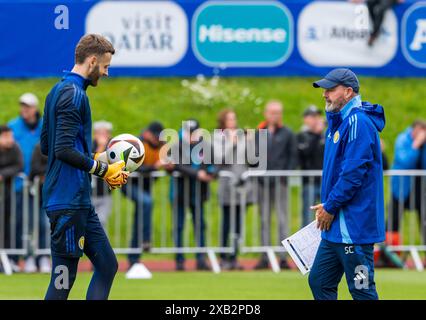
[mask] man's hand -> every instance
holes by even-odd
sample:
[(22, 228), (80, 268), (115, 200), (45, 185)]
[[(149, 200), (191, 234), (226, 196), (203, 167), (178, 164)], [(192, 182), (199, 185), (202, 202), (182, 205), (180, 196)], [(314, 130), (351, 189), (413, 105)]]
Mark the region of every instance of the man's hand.
[(125, 171), (121, 170), (125, 167), (125, 162), (121, 160), (108, 166), (108, 169), (104, 177), (103, 177), (107, 184), (109, 185), (110, 189), (114, 189), (119, 188), (123, 185), (127, 183), (128, 175), (129, 177), (129, 171)]
[(102, 161), (96, 160), (96, 167), (94, 168), (92, 173), (104, 179), (109, 186), (110, 190), (118, 188), (127, 183), (129, 172), (121, 170), (125, 167), (125, 161), (119, 161), (110, 165)]
[(321, 231), (328, 231), (334, 218), (334, 215), (330, 214), (324, 209), (323, 204), (318, 204), (310, 207), (311, 210), (315, 210), (316, 214), (317, 226)]
[(158, 170), (163, 169), (169, 172), (173, 171), (175, 167), (171, 160), (167, 160), (167, 162), (162, 160), (158, 160), (154, 165), (154, 167)]
[(426, 130), (422, 129), (417, 135), (413, 141), (413, 143), (412, 145), (414, 149), (420, 149), (422, 146), (426, 141)]
[(213, 180), (213, 177), (204, 170), (200, 170), (199, 172), (198, 170), (197, 177), (198, 179), (203, 182), (209, 182)]
[(159, 160), (158, 160), (153, 164), (155, 165), (153, 165), (156, 170), (159, 170), (163, 168), (163, 165), (161, 161)]

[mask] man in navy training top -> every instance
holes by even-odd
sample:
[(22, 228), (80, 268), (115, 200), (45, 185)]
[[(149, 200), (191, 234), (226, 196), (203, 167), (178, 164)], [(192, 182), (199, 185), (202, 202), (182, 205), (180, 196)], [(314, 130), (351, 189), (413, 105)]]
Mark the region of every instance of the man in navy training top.
[(75, 50), (75, 64), (71, 72), (67, 72), (62, 79), (52, 89), (46, 98), (41, 139), (41, 152), (49, 157), (45, 182), (43, 188), (43, 201), (51, 226), (52, 273), (45, 299), (67, 299), (76, 277), (79, 259), (85, 252), (94, 266), (94, 273), (86, 295), (86, 299), (107, 299), (118, 265), (117, 261), (111, 246), (91, 203), (91, 174), (101, 177), (106, 181), (111, 189), (120, 187), (127, 182), (128, 173), (123, 171), (124, 161), (109, 165), (104, 154), (96, 154), (93, 159), (91, 154), (92, 130), (91, 111), (86, 91), (88, 85), (97, 86), (99, 78), (108, 76), (108, 68), (115, 50), (110, 42), (100, 35), (88, 34), (81, 38)]
[(322, 79), (313, 83), (314, 87), (324, 89), (328, 127), (326, 137), (321, 195), (321, 203), (311, 208), (316, 211), (317, 224), (322, 233), (322, 238), (309, 278), (309, 284), (315, 299), (337, 299), (338, 284), (344, 273), (352, 299), (374, 300), (378, 299), (374, 278), (374, 263), (373, 259), (374, 243), (381, 242), (385, 239), (382, 159), (379, 134), (383, 130), (385, 123), (384, 112), (382, 106), (362, 101), (359, 92), (359, 82), (355, 74), (349, 69), (340, 68), (333, 70)]

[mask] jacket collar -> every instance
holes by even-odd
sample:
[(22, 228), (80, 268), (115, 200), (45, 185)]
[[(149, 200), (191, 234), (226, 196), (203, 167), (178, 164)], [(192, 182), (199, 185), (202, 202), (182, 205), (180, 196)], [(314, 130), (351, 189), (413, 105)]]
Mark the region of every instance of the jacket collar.
[(340, 112), (342, 119), (343, 120), (348, 117), (354, 107), (355, 108), (360, 107), (362, 104), (361, 96), (359, 95), (357, 95), (351, 99), (343, 108)]
[(353, 109), (356, 108), (360, 107), (362, 104), (361, 96), (357, 95), (350, 100), (339, 112), (326, 112), (326, 115), (329, 127), (332, 133), (334, 133), (338, 128), (345, 118), (347, 118)]
[(85, 90), (86, 90), (90, 83), (90, 80), (86, 78), (85, 78), (79, 74), (69, 71), (64, 71), (64, 74), (63, 79), (67, 79), (70, 80)]
[[(266, 120), (263, 121), (259, 124), (257, 128), (260, 129), (266, 129), (268, 126), (268, 124)], [(281, 125), (283, 124), (281, 124), (277, 126), (277, 129), (284, 127)]]

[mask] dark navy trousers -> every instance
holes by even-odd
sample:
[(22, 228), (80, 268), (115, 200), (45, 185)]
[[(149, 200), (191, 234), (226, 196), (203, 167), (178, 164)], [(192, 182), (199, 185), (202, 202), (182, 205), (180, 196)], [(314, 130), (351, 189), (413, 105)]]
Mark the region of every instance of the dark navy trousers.
[(374, 280), (374, 259), (373, 257), (374, 245), (370, 244), (360, 245), (335, 243), (322, 239), (309, 276), (309, 284), (315, 300), (337, 300), (338, 286), (344, 273), (345, 275), (349, 290), (354, 300), (377, 300), (378, 296)]

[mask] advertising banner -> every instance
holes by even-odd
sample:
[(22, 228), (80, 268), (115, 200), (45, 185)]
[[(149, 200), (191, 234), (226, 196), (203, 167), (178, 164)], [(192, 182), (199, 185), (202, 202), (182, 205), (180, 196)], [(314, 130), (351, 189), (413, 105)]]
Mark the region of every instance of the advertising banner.
[(137, 0), (113, 1), (85, 0), (64, 1), (54, 0), (0, 0), (0, 78), (61, 76), (62, 71), (72, 68), (74, 61), (74, 49), (80, 37), (87, 33), (100, 33), (110, 40), (116, 49), (110, 70), (110, 76), (194, 76), (199, 74), (229, 76), (318, 76), (336, 67), (349, 67), (361, 75), (401, 77), (426, 77), (426, 1), (406, 1), (387, 10), (376, 41), (368, 46), (372, 25), (367, 5), (345, 1), (322, 1), (294, 0), (289, 1), (231, 0), (216, 0), (208, 1), (182, 0), (176, 1), (154, 0), (149, 1)]

